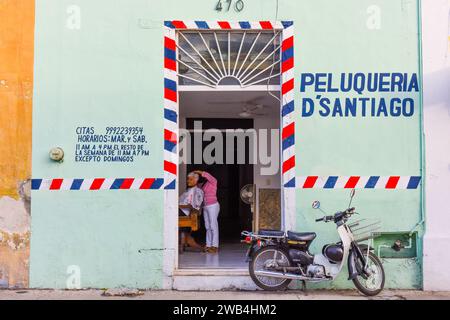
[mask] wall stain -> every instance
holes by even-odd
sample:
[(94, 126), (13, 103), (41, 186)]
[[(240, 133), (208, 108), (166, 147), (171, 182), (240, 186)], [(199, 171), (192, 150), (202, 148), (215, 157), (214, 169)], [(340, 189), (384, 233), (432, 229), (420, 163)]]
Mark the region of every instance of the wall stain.
[(0, 287), (7, 288), (19, 288), (28, 287), (30, 222), (30, 189), (31, 167), (31, 143), (32, 115), (34, 41), (34, 0), (0, 0), (0, 106), (1, 110), (0, 115), (0, 179)]

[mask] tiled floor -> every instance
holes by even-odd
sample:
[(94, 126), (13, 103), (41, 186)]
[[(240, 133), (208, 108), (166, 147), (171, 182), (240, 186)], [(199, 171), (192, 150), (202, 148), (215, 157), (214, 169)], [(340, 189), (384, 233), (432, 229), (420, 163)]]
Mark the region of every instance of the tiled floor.
[(245, 256), (247, 248), (247, 244), (225, 244), (221, 244), (218, 254), (212, 254), (200, 252), (186, 251), (182, 254), (179, 255), (179, 269), (208, 268), (212, 269), (221, 268), (237, 268), (241, 269), (249, 267)]

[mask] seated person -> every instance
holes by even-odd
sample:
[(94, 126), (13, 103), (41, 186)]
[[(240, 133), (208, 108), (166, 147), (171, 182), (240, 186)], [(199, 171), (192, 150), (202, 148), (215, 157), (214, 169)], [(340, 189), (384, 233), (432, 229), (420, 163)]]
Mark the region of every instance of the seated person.
[[(201, 206), (203, 202), (204, 196), (204, 192), (197, 186), (200, 176), (196, 173), (188, 173), (187, 180), (187, 188), (185, 192), (180, 196), (179, 201), (179, 216), (189, 216), (193, 212), (200, 212)], [(181, 251), (183, 250), (186, 245), (193, 248), (202, 250), (202, 248), (194, 239), (191, 235), (191, 228), (187, 227), (183, 227), (179, 229), (181, 233), (180, 241)]]

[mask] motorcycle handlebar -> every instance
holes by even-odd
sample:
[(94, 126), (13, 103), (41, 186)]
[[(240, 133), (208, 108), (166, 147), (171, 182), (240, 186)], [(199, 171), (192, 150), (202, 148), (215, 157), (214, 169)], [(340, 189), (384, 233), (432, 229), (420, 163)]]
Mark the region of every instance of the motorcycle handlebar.
[(331, 216), (325, 216), (321, 218), (314, 220), (317, 222), (323, 221), (327, 222), (333, 220), (334, 217), (330, 215)]

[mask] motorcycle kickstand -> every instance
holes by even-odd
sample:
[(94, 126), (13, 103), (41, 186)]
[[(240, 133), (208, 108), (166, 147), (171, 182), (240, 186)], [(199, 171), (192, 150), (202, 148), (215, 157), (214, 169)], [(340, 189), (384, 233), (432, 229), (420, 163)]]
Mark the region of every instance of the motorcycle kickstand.
[(302, 289), (301, 289), (305, 295), (309, 294), (307, 292), (306, 282), (305, 280), (301, 280), (302, 285)]

